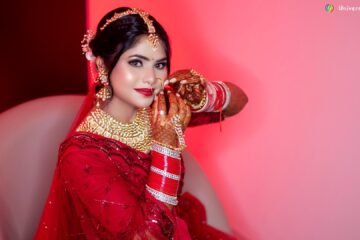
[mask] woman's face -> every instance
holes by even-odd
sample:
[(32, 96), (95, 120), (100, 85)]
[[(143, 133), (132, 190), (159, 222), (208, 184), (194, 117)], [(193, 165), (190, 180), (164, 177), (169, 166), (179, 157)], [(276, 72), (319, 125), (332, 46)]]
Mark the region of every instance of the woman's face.
[(114, 101), (119, 107), (140, 108), (150, 106), (153, 101), (155, 96), (160, 92), (162, 84), (167, 76), (167, 60), (165, 51), (161, 44), (154, 50), (146, 35), (138, 37), (133, 46), (123, 53), (119, 59), (110, 75), (110, 80), (113, 91), (113, 98), (109, 101)]

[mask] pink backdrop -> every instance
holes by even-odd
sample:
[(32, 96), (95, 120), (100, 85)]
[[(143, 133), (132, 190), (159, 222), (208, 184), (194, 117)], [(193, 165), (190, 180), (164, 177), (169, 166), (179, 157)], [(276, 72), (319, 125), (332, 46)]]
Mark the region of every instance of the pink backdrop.
[(219, 126), (215, 125), (189, 130), (186, 135), (189, 148), (209, 177), (220, 198), (233, 229), (248, 239), (255, 240), (319, 240), (360, 239), (360, 201), (360, 126), (360, 98), (358, 92), (360, 88), (360, 35), (359, 31), (360, 11), (338, 11), (338, 5), (360, 6), (359, 1), (333, 1), (336, 10), (331, 13), (325, 11), (325, 2), (317, 0), (313, 1), (247, 1), (229, 0), (219, 1), (197, 0), (181, 0), (177, 1), (159, 0), (98, 1), (88, 0), (88, 25), (93, 29), (102, 15), (110, 9), (120, 6), (131, 6), (143, 8), (151, 13), (164, 25), (170, 36), (173, 49), (173, 69), (193, 67), (211, 80), (221, 80), (232, 81), (244, 89), (250, 100), (243, 112), (223, 123), (223, 131), (219, 133)]

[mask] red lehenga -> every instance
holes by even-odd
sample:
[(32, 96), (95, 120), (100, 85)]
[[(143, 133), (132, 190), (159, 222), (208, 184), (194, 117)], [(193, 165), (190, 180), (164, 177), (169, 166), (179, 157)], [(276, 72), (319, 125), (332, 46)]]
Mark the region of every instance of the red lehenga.
[[(73, 132), (62, 144), (59, 151), (59, 158), (47, 202), (36, 234), (34, 239), (48, 239), (52, 240), (63, 239), (179, 239), (234, 239), (226, 234), (206, 224), (205, 210), (202, 204), (194, 197), (188, 193), (179, 195), (179, 205), (170, 211), (163, 203), (157, 200), (145, 190), (145, 186), (151, 163), (150, 154), (139, 151), (119, 141), (89, 132)], [(215, 117), (209, 115), (198, 118), (193, 124), (216, 121), (219, 115)]]

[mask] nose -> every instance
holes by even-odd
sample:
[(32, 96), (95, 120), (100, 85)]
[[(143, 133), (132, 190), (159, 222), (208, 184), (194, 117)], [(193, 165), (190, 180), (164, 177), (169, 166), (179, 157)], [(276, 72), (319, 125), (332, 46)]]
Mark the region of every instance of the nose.
[(152, 68), (148, 68), (150, 69), (147, 69), (144, 77), (144, 81), (151, 86), (155, 83), (157, 78), (156, 75), (155, 70)]

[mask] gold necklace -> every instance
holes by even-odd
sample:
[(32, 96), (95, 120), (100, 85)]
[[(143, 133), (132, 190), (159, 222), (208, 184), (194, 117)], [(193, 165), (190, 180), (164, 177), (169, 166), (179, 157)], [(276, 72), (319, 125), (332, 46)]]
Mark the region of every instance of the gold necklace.
[(99, 108), (94, 108), (88, 115), (84, 121), (80, 124), (76, 130), (78, 132), (89, 132), (103, 136), (109, 138), (120, 141), (140, 151), (147, 153), (150, 151), (151, 137), (151, 133), (150, 114), (149, 109), (144, 108), (136, 112), (135, 121), (128, 123), (122, 123), (113, 118), (113, 117), (104, 111)]

